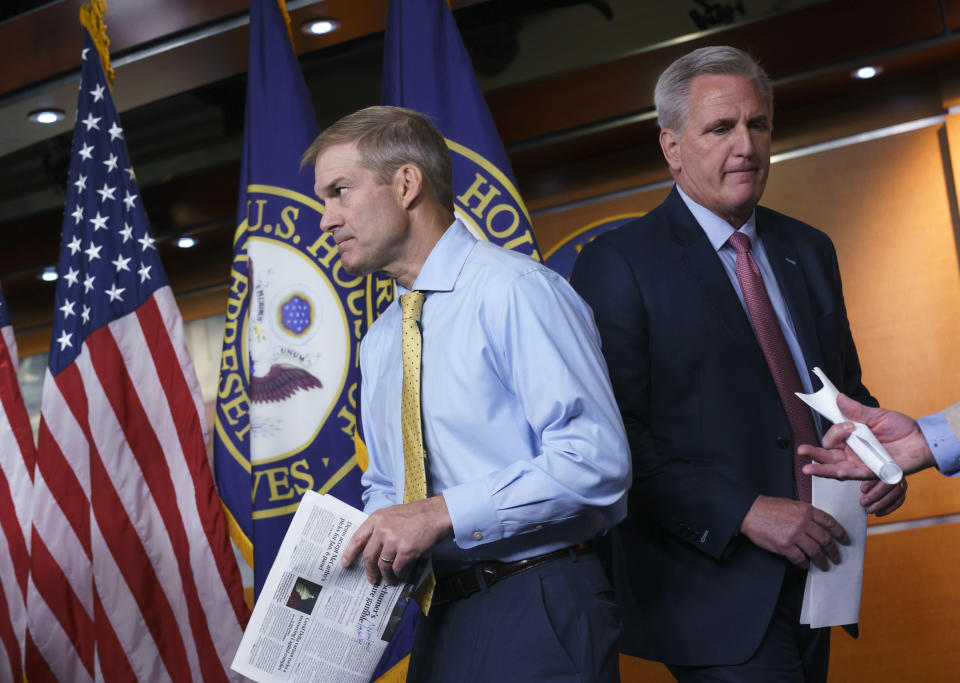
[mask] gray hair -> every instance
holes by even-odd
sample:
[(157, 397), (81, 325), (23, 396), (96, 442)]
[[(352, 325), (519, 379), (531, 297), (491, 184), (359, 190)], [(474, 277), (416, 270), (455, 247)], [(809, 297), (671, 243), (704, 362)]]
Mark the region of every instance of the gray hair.
[(690, 84), (694, 77), (705, 74), (740, 76), (751, 80), (766, 103), (771, 117), (773, 110), (773, 96), (770, 78), (758, 63), (747, 53), (731, 46), (710, 46), (695, 50), (674, 61), (659, 77), (654, 93), (654, 99), (658, 122), (661, 129), (668, 128), (681, 133), (688, 117)]
[(453, 211), (452, 162), (444, 137), (426, 117), (413, 110), (391, 106), (371, 106), (341, 118), (323, 131), (313, 142), (302, 157), (301, 166), (314, 165), (319, 157), (332, 146), (348, 143), (355, 144), (363, 165), (372, 172), (380, 184), (389, 184), (397, 170), (405, 164), (412, 163), (420, 168), (437, 201), (445, 208)]

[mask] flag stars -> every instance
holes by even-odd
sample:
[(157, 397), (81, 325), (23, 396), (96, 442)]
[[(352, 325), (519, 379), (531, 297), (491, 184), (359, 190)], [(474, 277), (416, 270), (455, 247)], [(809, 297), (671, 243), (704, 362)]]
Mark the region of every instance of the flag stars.
[(83, 48), (82, 51), (82, 61), (86, 61), (87, 57), (87, 54), (90, 48)]
[(146, 251), (148, 248), (157, 249), (154, 245), (155, 239), (151, 237), (148, 234), (136, 240), (142, 245), (142, 251)]
[(123, 129), (119, 126), (117, 122), (114, 122), (108, 130), (110, 137), (111, 141), (123, 137)]
[(116, 283), (114, 283), (111, 288), (104, 291), (110, 297), (110, 301), (113, 302), (118, 300), (122, 302), (123, 300), (121, 295), (125, 290), (125, 288), (118, 288)]
[(128, 265), (131, 259), (131, 257), (124, 258), (122, 255), (118, 255), (117, 259), (111, 262), (115, 267), (118, 274), (121, 270), (130, 271), (130, 269)]
[(65, 300), (65, 302), (59, 309), (64, 315), (65, 319), (72, 315), (75, 315), (74, 307), (76, 302), (69, 300)]
[(84, 208), (82, 204), (78, 204), (75, 209), (70, 215), (75, 219), (75, 225), (79, 223), (83, 218)]
[(92, 158), (92, 152), (95, 148), (85, 142), (84, 143), (80, 150), (78, 150), (78, 154), (85, 160), (88, 160)]
[(87, 177), (79, 173), (78, 179), (73, 183), (77, 188), (78, 192), (84, 191), (86, 188), (86, 183)]
[(101, 216), (99, 210), (94, 218), (89, 219), (89, 221), (94, 227), (94, 232), (100, 229), (107, 229), (107, 222), (110, 216)]
[(115, 200), (114, 194), (117, 188), (116, 186), (110, 187), (105, 180), (103, 187), (95, 191), (101, 196), (101, 202), (105, 202), (109, 200)]
[(117, 168), (118, 157), (112, 153), (108, 156), (108, 159), (102, 162), (107, 168), (108, 172), (116, 170)]
[(95, 129), (99, 130), (99, 126), (98, 124), (102, 117), (94, 117), (92, 113), (89, 113), (87, 118), (82, 121), (85, 126), (88, 133), (91, 129)]
[(128, 175), (131, 181), (135, 181), (136, 179), (135, 173), (133, 167), (129, 167), (125, 169), (125, 171)]
[(123, 244), (132, 239), (132, 235), (133, 227), (125, 222), (124, 227), (119, 233), (123, 238)]
[(94, 102), (99, 102), (103, 97), (105, 89), (102, 84), (98, 84), (94, 90), (89, 91), (92, 96), (93, 96)]
[(91, 309), (87, 305), (83, 305), (81, 313), (81, 319), (83, 323), (88, 323), (90, 318)]
[(87, 275), (84, 280), (83, 284), (85, 293), (90, 291), (93, 289), (95, 278), (95, 276), (91, 275)]
[(89, 260), (92, 261), (100, 258), (100, 252), (102, 248), (102, 245), (95, 245), (91, 242), (89, 247), (83, 252), (87, 254)]
[(140, 276), (140, 282), (144, 283), (145, 281), (150, 279), (150, 271), (152, 266), (143, 264), (139, 270), (137, 271)]
[(135, 201), (139, 196), (135, 194), (132, 194), (128, 191), (126, 191), (124, 196), (123, 201), (125, 205), (128, 210), (133, 210)]
[(72, 341), (71, 343), (72, 333), (67, 333), (65, 329), (57, 340), (60, 345), (60, 351), (64, 350), (68, 347), (72, 347)]
[[(72, 286), (78, 284), (78, 279), (79, 271), (70, 266), (68, 272), (64, 275), (64, 279)], [(77, 246), (79, 250), (79, 239)]]
[(81, 241), (79, 236), (74, 236), (73, 240), (66, 246), (71, 250), (71, 255), (74, 255), (81, 250)]

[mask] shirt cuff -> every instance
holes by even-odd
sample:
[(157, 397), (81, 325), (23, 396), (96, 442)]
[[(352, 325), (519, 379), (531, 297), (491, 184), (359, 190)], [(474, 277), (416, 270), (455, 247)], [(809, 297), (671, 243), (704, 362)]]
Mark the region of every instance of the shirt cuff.
[(941, 473), (951, 476), (960, 473), (960, 442), (942, 413), (936, 413), (917, 420), (920, 429), (937, 463), (937, 467)]
[(499, 540), (503, 534), (491, 499), (488, 493), (475, 483), (466, 483), (446, 489), (442, 493), (450, 516), (456, 544), (462, 549), (469, 549), (481, 544)]

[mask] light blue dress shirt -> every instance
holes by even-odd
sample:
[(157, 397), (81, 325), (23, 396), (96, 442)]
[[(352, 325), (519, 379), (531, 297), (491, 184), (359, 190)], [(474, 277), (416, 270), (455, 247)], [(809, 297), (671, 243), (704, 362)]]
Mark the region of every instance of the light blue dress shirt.
[[(592, 312), (562, 277), (530, 258), (475, 239), (458, 219), (448, 228), (427, 259), (412, 288), (427, 292), (422, 315), (421, 401), (430, 494), (443, 493), (455, 534), (433, 548), (434, 563), (439, 572), (481, 560), (513, 561), (584, 542), (624, 518), (631, 468), (626, 436), (609, 381)], [(373, 325), (361, 344), (361, 412), (371, 462), (363, 477), (365, 512), (403, 502), (404, 462), (400, 424), (402, 373), (399, 303), (395, 300)], [(398, 284), (398, 297), (408, 291)]]
[(960, 441), (945, 417), (942, 413), (935, 413), (917, 420), (923, 435), (929, 446), (941, 473), (951, 476), (957, 475), (960, 471)]
[[(758, 239), (756, 225), (756, 211), (738, 231), (750, 238), (751, 253), (760, 270), (766, 290), (798, 372), (805, 393), (813, 393), (811, 378), (799, 344), (794, 324), (765, 251), (762, 239)], [(678, 193), (701, 227), (715, 250), (748, 318), (750, 317), (736, 272), (736, 250), (728, 241), (731, 235), (737, 231), (727, 222), (690, 198), (677, 186)], [(820, 423), (820, 416), (814, 413), (815, 423), (821, 436), (823, 432)]]

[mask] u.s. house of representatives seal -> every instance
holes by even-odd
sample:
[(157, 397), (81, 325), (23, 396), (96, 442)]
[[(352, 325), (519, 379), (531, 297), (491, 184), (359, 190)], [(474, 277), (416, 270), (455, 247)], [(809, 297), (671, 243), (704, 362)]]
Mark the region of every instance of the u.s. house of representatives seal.
[[(285, 188), (262, 185), (248, 186), (246, 219), (238, 228), (238, 247), (243, 241), (246, 260), (234, 266), (228, 303), (227, 328), (220, 380), (217, 431), (231, 453), (251, 474), (254, 520), (290, 514), (305, 490), (326, 492), (349, 479), (359, 477), (353, 446), (359, 383), (358, 354), (360, 339), (377, 315), (393, 298), (393, 281), (383, 276), (352, 277), (343, 269), (332, 236), (319, 231), (323, 208), (315, 199)], [(236, 351), (228, 351), (232, 337)]]

